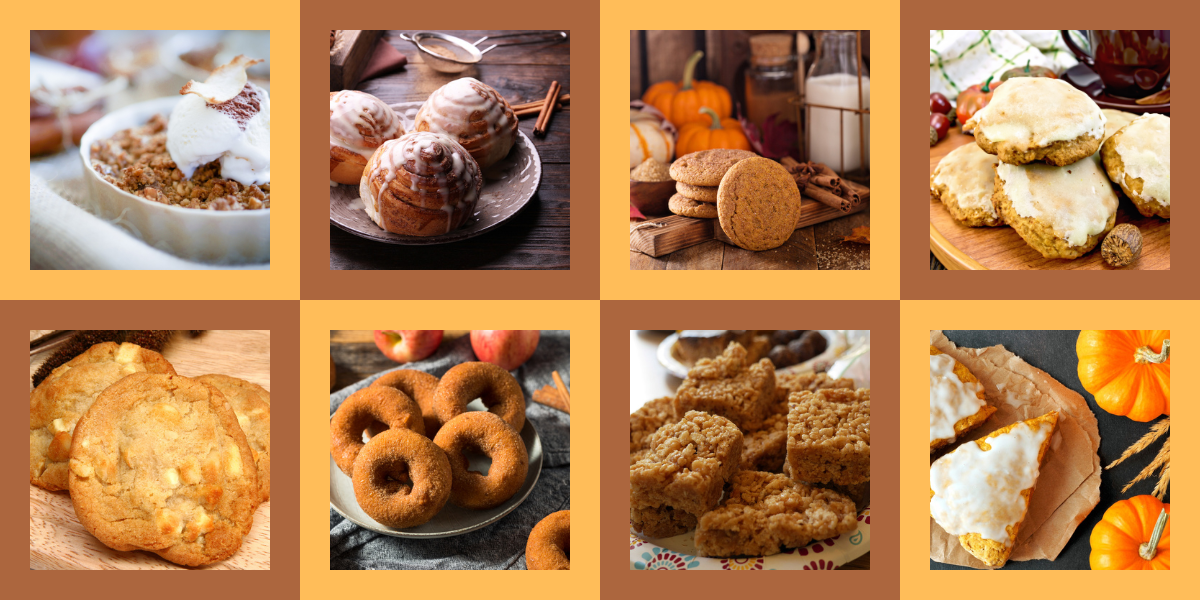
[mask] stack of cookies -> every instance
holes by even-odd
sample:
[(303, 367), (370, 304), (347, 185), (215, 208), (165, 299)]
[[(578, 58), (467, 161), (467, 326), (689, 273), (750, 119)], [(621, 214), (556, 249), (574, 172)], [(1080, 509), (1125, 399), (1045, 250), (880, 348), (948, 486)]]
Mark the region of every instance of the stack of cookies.
[(270, 496), (270, 393), (253, 383), (222, 375), (184, 378), (158, 353), (135, 344), (106, 342), (96, 345), (54, 370), (30, 394), (30, 483), (50, 491), (68, 490), (79, 522), (103, 544), (120, 551), (148, 550), (180, 565), (199, 566), (232, 557), (252, 527), (254, 511)]
[(1142, 214), (1169, 217), (1169, 118), (1150, 114), (1130, 121), (1129, 115), (1101, 110), (1091, 97), (1063, 81), (1049, 78), (1023, 77), (1011, 79), (998, 86), (990, 102), (962, 126), (974, 129), (975, 143), (954, 150), (941, 161), (930, 178), (931, 195), (940, 200), (955, 219), (966, 226), (1011, 226), (1029, 245), (1047, 258), (1077, 259), (1092, 250), (1114, 226), (1119, 199), (1112, 184), (1117, 182)]
[(688, 154), (675, 161), (670, 168), (670, 175), (676, 182), (677, 193), (669, 200), (669, 209), (678, 215), (702, 218), (717, 218), (726, 237), (739, 247), (754, 251), (768, 250), (782, 245), (791, 235), (800, 216), (801, 196), (795, 181), (781, 164), (748, 151), (728, 149), (715, 149)]

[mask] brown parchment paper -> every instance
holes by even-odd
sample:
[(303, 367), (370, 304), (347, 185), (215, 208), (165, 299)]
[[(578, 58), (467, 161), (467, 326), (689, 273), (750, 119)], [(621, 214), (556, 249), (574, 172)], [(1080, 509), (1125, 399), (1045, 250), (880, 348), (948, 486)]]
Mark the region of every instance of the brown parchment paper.
[[(1099, 502), (1099, 485), (1102, 471), (1098, 454), (1100, 439), (1097, 421), (1084, 398), (999, 345), (981, 349), (959, 348), (938, 330), (930, 331), (930, 344), (962, 363), (978, 378), (984, 387), (988, 403), (997, 408), (997, 412), (982, 425), (931, 457), (932, 462), (962, 444), (983, 437), (1002, 427), (1056, 410), (1059, 414), (1057, 426), (1031, 498), (1028, 513), (1019, 530), (1015, 547), (1010, 560), (1056, 559), (1079, 525)], [(930, 517), (931, 559), (939, 562), (982, 569), (990, 568), (962, 548), (957, 536), (947, 533)]]

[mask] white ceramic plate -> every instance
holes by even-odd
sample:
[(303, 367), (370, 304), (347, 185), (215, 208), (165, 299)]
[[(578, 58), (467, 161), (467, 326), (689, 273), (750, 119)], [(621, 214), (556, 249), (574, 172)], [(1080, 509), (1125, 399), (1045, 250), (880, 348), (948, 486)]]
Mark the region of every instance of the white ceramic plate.
[[(432, 245), (458, 241), (478, 236), (499, 226), (517, 214), (532, 198), (539, 184), (542, 171), (540, 157), (534, 145), (524, 133), (518, 131), (518, 141), (505, 159), (484, 171), (484, 182), (474, 214), (459, 228), (446, 234), (428, 237), (400, 235), (383, 230), (367, 216), (356, 185), (339, 185), (330, 187), (330, 219), (333, 224), (354, 235), (379, 242), (402, 245)], [(400, 117), (404, 131), (412, 131), (413, 121), (423, 102), (410, 102), (391, 105)]]
[[(396, 529), (380, 524), (365, 513), (357, 503), (351, 479), (345, 475), (330, 456), (329, 462), (330, 492), (330, 507), (358, 526), (375, 532), (398, 537), (431, 539), (457, 536), (486, 527), (502, 518), (517, 508), (531, 493), (540, 475), (543, 458), (539, 437), (531, 421), (527, 419), (520, 434), (529, 454), (529, 466), (525, 482), (512, 498), (492, 509), (480, 510), (465, 509), (448, 502), (432, 520), (419, 526), (403, 529)], [(482, 472), (487, 460), (472, 457), (468, 469)], [(467, 405), (467, 410), (486, 410), (481, 401), (477, 399)]]
[(185, 259), (218, 264), (266, 263), (270, 261), (270, 210), (216, 211), (183, 208), (150, 201), (121, 190), (105, 180), (91, 166), (90, 148), (94, 142), (111, 137), (121, 130), (143, 125), (155, 114), (169, 115), (181, 96), (156, 99), (131, 105), (108, 114), (92, 125), (82, 137), (80, 151), (91, 193), (86, 195), (83, 208), (125, 230), (135, 237), (155, 247)]

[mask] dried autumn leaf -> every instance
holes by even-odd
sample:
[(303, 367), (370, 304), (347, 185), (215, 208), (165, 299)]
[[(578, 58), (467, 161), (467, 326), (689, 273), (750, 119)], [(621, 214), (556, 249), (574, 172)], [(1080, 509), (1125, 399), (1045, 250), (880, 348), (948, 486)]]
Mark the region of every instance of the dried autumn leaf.
[(852, 230), (852, 234), (843, 238), (843, 242), (849, 242), (865, 244), (870, 244), (870, 231), (869, 226), (859, 226), (861, 227), (856, 227)]

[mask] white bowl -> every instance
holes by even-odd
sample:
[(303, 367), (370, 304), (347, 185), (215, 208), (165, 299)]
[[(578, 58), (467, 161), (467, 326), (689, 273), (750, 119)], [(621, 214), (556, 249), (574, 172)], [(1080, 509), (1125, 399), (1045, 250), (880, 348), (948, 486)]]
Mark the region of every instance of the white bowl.
[(120, 131), (145, 124), (155, 114), (169, 115), (181, 96), (152, 100), (128, 106), (104, 116), (90, 127), (82, 137), (80, 151), (91, 192), (84, 200), (86, 210), (125, 229), (138, 238), (157, 248), (186, 259), (212, 263), (262, 263), (270, 261), (270, 210), (220, 211), (184, 208), (150, 201), (121, 190), (101, 177), (92, 166), (90, 147), (94, 142), (111, 137)]

